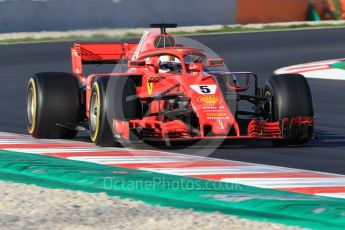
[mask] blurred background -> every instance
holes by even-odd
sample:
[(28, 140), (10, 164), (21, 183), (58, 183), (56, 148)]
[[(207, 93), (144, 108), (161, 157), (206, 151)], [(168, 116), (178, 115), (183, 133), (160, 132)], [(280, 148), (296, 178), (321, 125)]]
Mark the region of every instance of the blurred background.
[(61, 31), (81, 29), (120, 28), (126, 28), (147, 27), (150, 23), (171, 22), (176, 23), (181, 26), (225, 24), (238, 24), (259, 23), (278, 22), (330, 20), (345, 19), (345, 0), (224, 0), (173, 0), (147, 0), (143, 1), (135, 0), (0, 0), (0, 33), (14, 32), (43, 31)]

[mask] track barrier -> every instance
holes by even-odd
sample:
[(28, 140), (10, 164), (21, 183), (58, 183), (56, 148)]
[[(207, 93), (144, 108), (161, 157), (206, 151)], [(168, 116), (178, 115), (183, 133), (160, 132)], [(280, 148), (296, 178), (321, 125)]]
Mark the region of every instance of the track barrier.
[(309, 8), (307, 14), (307, 21), (320, 21), (321, 19), (318, 12), (317, 11), (314, 4), (311, 1), (309, 4)]
[(286, 0), (282, 1), (272, 0), (262, 0), (258, 1), (246, 0), (238, 0), (237, 5), (237, 12), (236, 19), (239, 24), (258, 23), (284, 22), (301, 21), (307, 21), (305, 20), (314, 21), (336, 19), (336, 11), (335, 6), (333, 0)]
[(341, 6), (342, 15), (341, 16), (342, 19), (345, 20), (345, 0), (340, 0)]

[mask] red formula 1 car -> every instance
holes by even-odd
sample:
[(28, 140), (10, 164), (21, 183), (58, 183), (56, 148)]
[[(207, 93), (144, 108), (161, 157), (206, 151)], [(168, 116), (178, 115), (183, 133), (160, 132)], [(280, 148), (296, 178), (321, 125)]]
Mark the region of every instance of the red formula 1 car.
[[(172, 24), (157, 24), (152, 27), (160, 27), (161, 33), (146, 32), (138, 44), (74, 44), (71, 50), (73, 73), (37, 73), (29, 80), (27, 92), (28, 133), (37, 138), (73, 138), (81, 128), (88, 131), (92, 140), (96, 145), (104, 146), (135, 141), (178, 141), (212, 139), (261, 139), (270, 140), (277, 144), (302, 144), (314, 137), (314, 116), (311, 92), (307, 81), (303, 76), (294, 74), (271, 76), (263, 87), (258, 87), (258, 78), (254, 73), (246, 72), (238, 73), (220, 70), (224, 65), (224, 59), (211, 57), (203, 50), (198, 48), (184, 46), (176, 43), (176, 38), (166, 33), (166, 28), (177, 26)], [(106, 74), (93, 74), (86, 76), (83, 71), (83, 64), (114, 64), (126, 64), (127, 70)], [(244, 102), (251, 105), (251, 109), (239, 109)]]

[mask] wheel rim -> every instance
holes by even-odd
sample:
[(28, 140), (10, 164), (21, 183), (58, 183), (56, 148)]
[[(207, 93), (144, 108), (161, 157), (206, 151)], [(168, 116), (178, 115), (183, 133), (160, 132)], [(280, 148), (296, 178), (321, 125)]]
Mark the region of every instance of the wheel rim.
[(98, 125), (99, 109), (99, 104), (98, 100), (99, 100), (98, 96), (96, 92), (93, 92), (91, 99), (90, 106), (90, 126), (92, 133), (95, 133), (97, 129)]
[(28, 127), (30, 135), (32, 133), (33, 133), (35, 127), (36, 119), (37, 101), (36, 89), (35, 88), (34, 82), (31, 78), (29, 85), (27, 95), (27, 111)]

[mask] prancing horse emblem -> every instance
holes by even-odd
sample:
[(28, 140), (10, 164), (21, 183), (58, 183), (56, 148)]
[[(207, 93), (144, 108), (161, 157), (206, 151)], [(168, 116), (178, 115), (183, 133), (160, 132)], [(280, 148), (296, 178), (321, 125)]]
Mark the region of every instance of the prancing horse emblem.
[(151, 78), (149, 78), (147, 84), (148, 95), (151, 96), (153, 89), (153, 79)]

